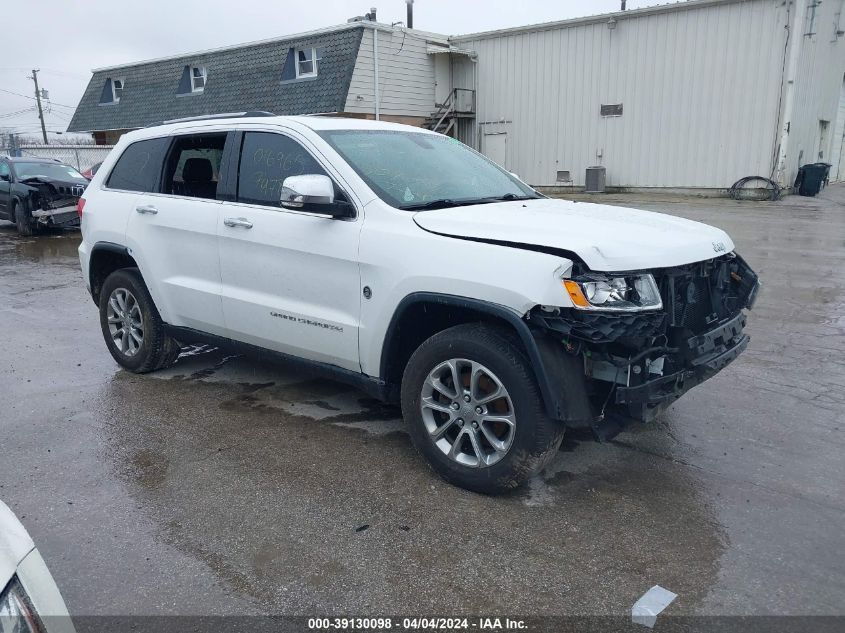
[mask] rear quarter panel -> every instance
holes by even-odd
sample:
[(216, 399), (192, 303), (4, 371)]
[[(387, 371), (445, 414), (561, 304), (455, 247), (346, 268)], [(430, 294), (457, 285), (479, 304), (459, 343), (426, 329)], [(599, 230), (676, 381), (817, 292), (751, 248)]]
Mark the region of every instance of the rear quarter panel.
[(90, 289), (90, 255), (97, 242), (105, 242), (125, 246), (127, 224), (138, 193), (107, 190), (104, 186), (114, 164), (129, 143), (124, 136), (107, 157), (103, 164), (87, 187), (84, 195), (85, 205), (81, 220), (82, 241), (79, 247), (80, 264), (86, 284)]

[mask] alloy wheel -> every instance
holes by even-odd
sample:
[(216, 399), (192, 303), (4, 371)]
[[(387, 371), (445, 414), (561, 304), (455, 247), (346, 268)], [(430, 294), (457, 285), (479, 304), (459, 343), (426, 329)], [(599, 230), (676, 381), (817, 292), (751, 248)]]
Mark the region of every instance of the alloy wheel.
[(502, 381), (490, 370), (482, 364), (466, 359), (455, 358), (440, 363), (431, 371), (422, 386), (420, 404), (423, 422), (431, 440), (447, 457), (465, 466), (483, 468), (495, 464), (505, 456), (513, 443), (516, 425), (516, 419), (512, 401)]
[(138, 301), (130, 291), (124, 288), (116, 288), (111, 294), (108, 301), (106, 314), (110, 335), (116, 348), (127, 357), (132, 357), (137, 353), (143, 344), (144, 328), (143, 318)]

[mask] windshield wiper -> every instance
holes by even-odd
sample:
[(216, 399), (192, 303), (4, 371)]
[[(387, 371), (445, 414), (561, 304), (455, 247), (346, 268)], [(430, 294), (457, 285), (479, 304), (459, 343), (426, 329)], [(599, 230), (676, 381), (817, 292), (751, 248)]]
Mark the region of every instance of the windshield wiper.
[(488, 198), (485, 200), (494, 201), (514, 201), (521, 200), (536, 199), (538, 196), (528, 195), (520, 195), (512, 193), (508, 193), (501, 196)]
[(460, 206), (470, 205), (487, 204), (496, 202), (535, 199), (536, 196), (521, 195), (508, 193), (501, 196), (461, 199), (448, 199), (448, 198), (432, 200), (427, 202), (405, 205), (398, 207), (404, 210), (418, 210), (437, 209)]
[(437, 209), (459, 206), (466, 204), (472, 204), (474, 201), (457, 200), (445, 198), (443, 199), (437, 199), (425, 202), (405, 205), (398, 207), (403, 210), (414, 210)]

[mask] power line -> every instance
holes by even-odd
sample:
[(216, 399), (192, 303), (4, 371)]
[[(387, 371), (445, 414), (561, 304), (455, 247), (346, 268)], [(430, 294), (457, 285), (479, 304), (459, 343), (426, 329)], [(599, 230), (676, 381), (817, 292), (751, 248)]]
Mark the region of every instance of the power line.
[(12, 112), (0, 114), (0, 118), (8, 118), (32, 112), (37, 108), (32, 107)]
[[(15, 92), (0, 88), (0, 92), (2, 92), (10, 94), (24, 98), (32, 100), (37, 100), (33, 97)], [(76, 106), (70, 106), (50, 101), (51, 104), (60, 107), (68, 108), (76, 110)]]

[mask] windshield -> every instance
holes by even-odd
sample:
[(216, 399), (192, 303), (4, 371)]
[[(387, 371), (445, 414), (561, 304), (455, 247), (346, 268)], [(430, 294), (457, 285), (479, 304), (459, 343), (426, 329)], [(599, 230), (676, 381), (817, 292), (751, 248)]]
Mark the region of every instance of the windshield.
[(412, 210), (494, 202), (500, 200), (516, 200), (541, 197), (538, 193), (484, 157), (457, 140), (446, 136), (423, 133), (386, 130), (327, 130), (319, 133), (349, 164), (382, 200), (394, 207)]
[(47, 179), (63, 181), (73, 181), (88, 182), (75, 168), (57, 163), (25, 162), (15, 162), (14, 167), (18, 180), (23, 180), (40, 177)]

